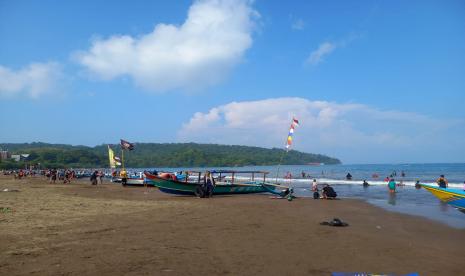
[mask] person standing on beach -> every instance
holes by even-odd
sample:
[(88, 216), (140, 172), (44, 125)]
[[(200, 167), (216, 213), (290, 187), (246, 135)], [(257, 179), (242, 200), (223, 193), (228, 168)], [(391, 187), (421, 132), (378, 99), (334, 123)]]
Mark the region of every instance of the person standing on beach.
[(446, 179), (444, 175), (440, 175), (440, 177), (436, 180), (436, 184), (437, 183), (439, 187), (443, 188), (447, 188), (448, 184), (448, 180)]
[(317, 191), (316, 192), (318, 191), (318, 187), (317, 180), (315, 179), (313, 179), (312, 186), (312, 190), (313, 192)]
[(55, 167), (51, 172), (51, 176), (50, 183), (54, 182), (53, 183), (54, 185), (57, 179), (57, 170)]
[(98, 184), (103, 184), (104, 171), (103, 173), (103, 171), (99, 171), (99, 181), (100, 183)]
[(91, 184), (93, 185), (97, 185), (97, 181), (98, 171), (95, 170), (90, 177)]
[(391, 178), (388, 184), (388, 188), (390, 193), (395, 193), (396, 187), (396, 183), (394, 179), (392, 178)]

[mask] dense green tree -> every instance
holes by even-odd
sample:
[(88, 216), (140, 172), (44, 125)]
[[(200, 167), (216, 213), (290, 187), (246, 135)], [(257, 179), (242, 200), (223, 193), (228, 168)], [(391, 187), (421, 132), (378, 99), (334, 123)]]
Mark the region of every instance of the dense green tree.
[[(127, 167), (198, 167), (211, 166), (215, 167), (232, 166), (289, 164), (300, 165), (311, 163), (339, 164), (340, 160), (323, 155), (299, 152), (292, 150), (287, 153), (282, 149), (268, 149), (256, 147), (229, 145), (182, 143), (173, 144), (169, 143), (136, 143), (134, 151), (125, 151), (125, 163)], [(57, 144), (35, 143), (25, 144), (0, 144), (1, 148), (10, 150), (14, 154), (29, 153), (28, 164), (35, 165), (40, 163), (42, 167), (108, 167), (108, 159), (107, 144), (94, 147), (76, 146)], [(5, 161), (0, 164), (0, 169), (24, 168), (24, 163)], [(119, 156), (121, 152), (119, 145), (114, 145), (115, 154)]]

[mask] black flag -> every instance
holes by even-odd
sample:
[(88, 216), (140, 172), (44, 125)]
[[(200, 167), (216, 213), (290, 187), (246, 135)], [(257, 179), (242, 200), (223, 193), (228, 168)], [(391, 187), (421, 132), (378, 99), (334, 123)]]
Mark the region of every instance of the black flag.
[(132, 149), (134, 149), (134, 145), (131, 143), (122, 139), (119, 140), (122, 142), (120, 142), (122, 149), (134, 150)]

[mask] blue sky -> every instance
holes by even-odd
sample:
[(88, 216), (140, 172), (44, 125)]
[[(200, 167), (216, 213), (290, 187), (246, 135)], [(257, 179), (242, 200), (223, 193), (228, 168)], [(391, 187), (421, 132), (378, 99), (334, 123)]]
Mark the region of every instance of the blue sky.
[(268, 147), (283, 147), (293, 115), (302, 122), (295, 134), (294, 148), (302, 151), (329, 154), (350, 163), (465, 162), (465, 5), (463, 1), (238, 1), (229, 0), (177, 1), (0, 1), (0, 124), (0, 142), (45, 142), (92, 145), (117, 142), (121, 138), (136, 142), (191, 142), (250, 145)]

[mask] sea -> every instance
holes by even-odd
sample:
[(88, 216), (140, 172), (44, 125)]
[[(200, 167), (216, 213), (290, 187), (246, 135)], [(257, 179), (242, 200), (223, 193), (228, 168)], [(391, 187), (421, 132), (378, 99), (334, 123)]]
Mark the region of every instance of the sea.
[[(311, 189), (313, 179), (317, 180), (318, 184), (331, 184), (340, 198), (351, 198), (363, 200), (371, 204), (390, 211), (425, 217), (448, 225), (453, 227), (465, 229), (465, 214), (453, 207), (441, 201), (424, 189), (415, 189), (415, 182), (419, 181), (423, 184), (435, 184), (436, 179), (441, 175), (445, 175), (449, 183), (449, 188), (460, 189), (465, 189), (465, 163), (443, 163), (429, 164), (384, 164), (322, 165), (291, 165), (269, 166), (256, 166), (213, 168), (148, 168), (147, 170), (169, 171), (174, 172), (188, 170), (197, 170), (201, 171), (218, 169), (244, 171), (268, 171), (267, 181), (276, 182), (287, 185), (293, 188), (296, 196), (305, 197), (313, 197)], [(404, 184), (397, 188), (396, 194), (392, 195), (388, 192), (387, 184), (384, 180), (387, 176), (392, 176), (398, 184)], [(362, 186), (364, 179), (370, 184), (367, 188)], [(349, 172), (352, 176), (352, 180), (346, 180), (346, 176)]]

